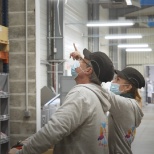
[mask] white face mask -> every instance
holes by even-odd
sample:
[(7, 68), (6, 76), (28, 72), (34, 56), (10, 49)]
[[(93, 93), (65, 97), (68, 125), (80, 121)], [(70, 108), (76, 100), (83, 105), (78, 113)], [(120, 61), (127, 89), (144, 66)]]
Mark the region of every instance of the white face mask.
[(75, 79), (78, 75), (77, 71), (76, 73), (76, 68), (80, 67), (80, 65), (79, 61), (75, 61), (73, 65), (71, 67), (71, 73), (74, 78)]
[(123, 84), (111, 83), (110, 90), (111, 91), (116, 94), (119, 95), (123, 93), (124, 93), (124, 91), (120, 91), (120, 85), (130, 85), (128, 84)]
[[(77, 79), (77, 77), (81, 72), (84, 72), (84, 71), (80, 66), (80, 62), (79, 61), (75, 61), (73, 65), (71, 67), (71, 73), (75, 80), (76, 77)], [(82, 71), (78, 73), (76, 72), (76, 68), (78, 68), (79, 66), (81, 70)]]

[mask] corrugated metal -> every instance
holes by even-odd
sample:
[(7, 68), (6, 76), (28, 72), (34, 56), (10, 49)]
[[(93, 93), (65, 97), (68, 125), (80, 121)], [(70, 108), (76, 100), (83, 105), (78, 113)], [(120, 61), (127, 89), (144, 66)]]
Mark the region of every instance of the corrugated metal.
[[(87, 8), (88, 10), (87, 4), (87, 0), (70, 0), (72, 1), (67, 1), (64, 8), (64, 59), (70, 60), (69, 57), (71, 51), (74, 51), (73, 43), (75, 43), (78, 50), (82, 52), (84, 48), (87, 48), (88, 46), (88, 39), (87, 37), (83, 37), (83, 35), (86, 36), (88, 35), (88, 28), (87, 28), (85, 23), (88, 21)], [(64, 68), (66, 73), (67, 71), (68, 73), (66, 74), (70, 75), (70, 67), (69, 63), (65, 63)]]
[(146, 16), (153, 15), (154, 13), (154, 6), (150, 6), (150, 7), (138, 10), (139, 11), (135, 11), (127, 14), (126, 16), (129, 17), (129, 16), (132, 17), (137, 17)]
[[(109, 54), (109, 45), (108, 47), (109, 41), (104, 38), (106, 34), (107, 36), (109, 33), (109, 28), (107, 27), (100, 27), (99, 32), (100, 32), (100, 36), (101, 36), (99, 40), (100, 48), (99, 46), (100, 51), (105, 52), (108, 56)], [(105, 9), (100, 6), (100, 22), (101, 20), (104, 21), (108, 20), (109, 16), (109, 10), (107, 9)], [(103, 45), (104, 44), (106, 45)]]
[(152, 48), (152, 52), (127, 52), (127, 64), (128, 66), (132, 66), (137, 67), (139, 71), (144, 74), (144, 65), (147, 65), (154, 64), (154, 40), (153, 42), (154, 38), (154, 28), (131, 28), (126, 31), (129, 33), (139, 33), (143, 35), (143, 38), (141, 39), (127, 40), (127, 43), (133, 44), (138, 43), (148, 43), (150, 48)]
[[(41, 60), (47, 60), (47, 38), (46, 40), (47, 36), (47, 0), (40, 0), (40, 54)], [(47, 69), (46, 65), (42, 64), (41, 63), (40, 71), (41, 79), (40, 84), (40, 88), (45, 87), (43, 86), (47, 86)]]

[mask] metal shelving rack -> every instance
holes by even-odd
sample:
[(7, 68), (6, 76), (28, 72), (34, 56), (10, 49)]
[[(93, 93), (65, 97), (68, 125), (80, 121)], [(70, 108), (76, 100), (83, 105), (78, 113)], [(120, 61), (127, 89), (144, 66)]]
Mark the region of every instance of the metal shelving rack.
[(8, 32), (8, 28), (0, 25), (0, 154), (8, 154), (8, 152), (10, 148), (10, 116), (9, 105), (10, 107), (9, 100), (9, 84), (8, 79), (9, 81), (8, 66), (8, 58), (9, 52), (8, 54), (9, 49)]
[(0, 73), (0, 154), (7, 154), (10, 146), (10, 134), (9, 129), (10, 131), (10, 125), (9, 121), (10, 117), (9, 114), (10, 116), (9, 109), (9, 94), (8, 92), (9, 88), (8, 83), (8, 79), (9, 77), (7, 73)]

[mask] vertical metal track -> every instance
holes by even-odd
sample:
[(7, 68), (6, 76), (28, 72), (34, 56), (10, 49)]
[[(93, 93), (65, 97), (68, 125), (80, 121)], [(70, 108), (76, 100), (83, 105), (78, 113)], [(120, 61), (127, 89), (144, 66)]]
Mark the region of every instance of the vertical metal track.
[(2, 0), (2, 25), (8, 27), (8, 0)]

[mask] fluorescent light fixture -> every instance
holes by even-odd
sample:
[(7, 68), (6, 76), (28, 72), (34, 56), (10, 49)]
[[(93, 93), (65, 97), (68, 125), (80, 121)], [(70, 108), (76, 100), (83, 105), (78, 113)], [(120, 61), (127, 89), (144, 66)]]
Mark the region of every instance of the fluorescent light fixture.
[(142, 38), (142, 35), (137, 34), (131, 35), (126, 34), (124, 35), (109, 35), (105, 36), (105, 39), (133, 39)]
[(150, 48), (129, 48), (125, 50), (128, 52), (149, 52), (153, 50)]
[(143, 47), (144, 48), (150, 46), (147, 44), (120, 44), (119, 43), (118, 48), (138, 48)]
[(98, 23), (95, 22), (91, 23), (87, 23), (87, 27), (101, 27), (101, 26), (105, 27), (112, 26), (110, 27), (119, 26), (130, 26), (134, 25), (134, 22), (132, 21), (111, 21), (109, 22), (96, 22)]
[(132, 1), (130, 0), (126, 0), (126, 4), (128, 5), (132, 5)]

